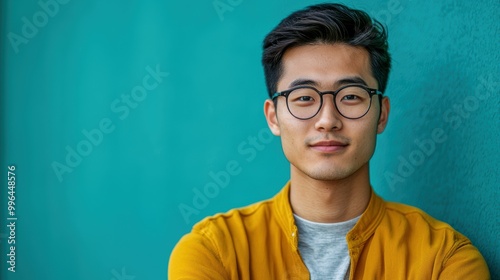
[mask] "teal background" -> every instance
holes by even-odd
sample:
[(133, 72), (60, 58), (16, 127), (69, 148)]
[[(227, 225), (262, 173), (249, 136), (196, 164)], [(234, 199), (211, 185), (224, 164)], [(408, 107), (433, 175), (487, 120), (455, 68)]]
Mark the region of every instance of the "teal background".
[[(59, 8), (27, 43), (18, 45), (17, 53), (8, 37), (11, 32), (22, 36), (23, 16), (32, 21), (36, 12), (43, 11), (38, 1), (2, 1), (2, 71), (1, 108), (2, 116), (1, 199), (1, 279), (165, 279), (169, 255), (178, 239), (203, 217), (270, 197), (287, 182), (289, 169), (278, 138), (270, 138), (262, 112), (263, 102), (267, 96), (260, 61), (262, 38), (284, 17), (293, 11), (318, 1), (274, 1), (220, 0), (228, 10), (219, 15), (212, 1), (70, 1)], [(414, 205), (449, 223), (472, 240), (486, 258), (494, 279), (500, 279), (499, 158), (500, 131), (499, 64), (499, 2), (495, 0), (477, 1), (383, 0), (379, 1), (344, 1), (349, 5), (366, 10), (386, 24), (389, 29), (393, 68), (386, 94), (391, 97), (392, 107), (388, 129), (379, 137), (377, 150), (371, 164), (372, 182), (377, 192), (387, 199)], [(7, 272), (6, 179), (8, 164), (16, 164), (16, 273)], [(87, 138), (81, 131), (97, 129), (102, 120), (110, 122), (114, 130), (103, 137), (82, 160), (59, 180), (52, 165), (55, 161), (66, 165), (67, 145), (72, 149)], [(130, 95), (134, 87), (141, 85), (149, 67), (170, 73), (126, 114), (111, 107), (114, 102), (122, 107), (121, 95)], [(228, 163), (237, 170), (224, 188), (220, 188), (186, 219), (179, 210), (180, 205), (192, 206), (197, 192), (215, 181), (209, 174), (226, 170)], [(437, 128), (445, 139), (425, 155), (414, 141), (426, 142)], [(415, 163), (402, 168), (411, 157)]]

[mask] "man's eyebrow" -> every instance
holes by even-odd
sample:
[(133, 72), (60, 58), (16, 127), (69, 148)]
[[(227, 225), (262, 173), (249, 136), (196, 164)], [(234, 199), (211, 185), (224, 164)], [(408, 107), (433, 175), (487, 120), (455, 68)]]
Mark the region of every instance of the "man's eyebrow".
[[(335, 81), (333, 85), (336, 87), (338, 87), (349, 84), (360, 84), (366, 86), (367, 86), (367, 84), (361, 77), (357, 76), (350, 76), (341, 79), (337, 81)], [(319, 83), (313, 80), (309, 79), (296, 79), (290, 83), (289, 88), (293, 88), (293, 87), (306, 85), (313, 86), (317, 86), (320, 84)]]
[(293, 81), (292, 81), (289, 86), (290, 88), (298, 86), (308, 85), (312, 86), (316, 86), (319, 84), (316, 81), (308, 79), (297, 79)]
[(351, 77), (347, 77), (339, 80), (335, 82), (335, 85), (340, 86), (346, 85), (349, 84), (360, 84), (366, 86), (367, 86), (367, 84), (361, 77), (357, 76), (353, 76)]

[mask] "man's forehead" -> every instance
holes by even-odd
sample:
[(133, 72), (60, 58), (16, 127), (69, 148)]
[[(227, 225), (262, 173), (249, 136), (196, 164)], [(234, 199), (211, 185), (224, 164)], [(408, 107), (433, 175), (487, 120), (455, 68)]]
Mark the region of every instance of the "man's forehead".
[(277, 87), (281, 89), (303, 84), (315, 85), (329, 88), (349, 83), (355, 83), (362, 84), (374, 87), (378, 84), (372, 74), (369, 53), (363, 48), (338, 43), (334, 44), (319, 44), (298, 46), (287, 50), (283, 56), (282, 62), (283, 72)]

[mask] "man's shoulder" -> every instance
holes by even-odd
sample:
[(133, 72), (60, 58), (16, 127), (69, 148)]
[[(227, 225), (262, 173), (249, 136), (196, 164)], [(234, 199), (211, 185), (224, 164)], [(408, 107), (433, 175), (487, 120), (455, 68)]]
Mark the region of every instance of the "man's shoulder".
[[(172, 275), (191, 275), (193, 279), (208, 279), (206, 273), (210, 274), (210, 279), (229, 279), (237, 266), (238, 256), (243, 256), (247, 255), (250, 249), (245, 241), (250, 239), (254, 240), (262, 238), (262, 223), (270, 214), (273, 202), (272, 198), (254, 203), (245, 207), (235, 208), (224, 213), (220, 213), (206, 217), (202, 220), (194, 225), (191, 231), (183, 236), (174, 248), (171, 255), (169, 265), (169, 273)], [(254, 234), (257, 232), (261, 234)]]
[[(367, 252), (377, 252), (376, 247), (388, 253), (384, 255), (393, 262), (397, 260), (405, 260), (409, 263), (400, 262), (400, 266), (419, 266), (423, 269), (419, 273), (425, 273), (425, 266), (429, 267), (427, 271), (436, 271), (442, 278), (453, 279), (458, 275), (475, 275), (479, 279), (488, 279), (488, 269), (483, 257), (469, 239), (447, 223), (431, 216), (420, 208), (400, 203), (383, 201), (384, 206), (378, 217), (379, 221), (375, 231), (371, 237), (370, 246), (375, 246)], [(431, 263), (427, 262), (422, 256), (427, 256)], [(466, 277), (459, 277), (455, 279), (470, 279)], [(432, 267), (437, 263), (441, 267)]]
[(388, 216), (395, 219), (404, 219), (410, 221), (421, 222), (429, 224), (429, 226), (438, 227), (448, 227), (450, 226), (446, 223), (433, 217), (423, 210), (417, 207), (402, 203), (396, 202), (385, 202), (385, 208)]
[(401, 203), (393, 202), (385, 202), (385, 218), (392, 224), (399, 224), (400, 229), (417, 230), (422, 233), (424, 231), (431, 233), (443, 235), (448, 235), (456, 241), (462, 240), (468, 243), (468, 239), (457, 231), (449, 224), (430, 215), (423, 210), (417, 207)]
[(233, 227), (238, 225), (243, 226), (246, 224), (255, 220), (261, 220), (269, 216), (272, 210), (272, 206), (274, 203), (274, 199), (271, 198), (253, 203), (249, 205), (232, 209), (226, 212), (220, 213), (205, 217), (205, 218), (193, 226), (193, 232), (205, 232), (210, 229), (211, 231), (229, 226), (233, 226)]

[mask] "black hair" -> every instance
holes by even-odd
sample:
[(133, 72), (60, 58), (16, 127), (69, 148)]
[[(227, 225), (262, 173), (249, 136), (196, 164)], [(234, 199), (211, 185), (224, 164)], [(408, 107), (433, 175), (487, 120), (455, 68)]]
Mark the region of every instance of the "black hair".
[(287, 49), (298, 46), (317, 43), (331, 44), (336, 43), (343, 43), (353, 46), (359, 46), (364, 48), (369, 52), (372, 73), (378, 83), (380, 92), (384, 92), (387, 84), (391, 63), (390, 55), (388, 51), (387, 32), (383, 25), (378, 21), (372, 18), (364, 11), (353, 9), (341, 4), (321, 4), (311, 6), (293, 13), (281, 21), (264, 39), (262, 60), (268, 93), (270, 97), (276, 92), (278, 82), (282, 74), (282, 57)]

